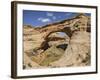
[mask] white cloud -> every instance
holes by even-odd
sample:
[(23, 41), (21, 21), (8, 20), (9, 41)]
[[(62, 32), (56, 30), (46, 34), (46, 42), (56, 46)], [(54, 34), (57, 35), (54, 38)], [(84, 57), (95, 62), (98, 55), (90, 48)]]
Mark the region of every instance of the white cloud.
[(41, 21), (42, 20), (41, 16), (39, 19), (38, 17), (38, 21)]
[(58, 16), (58, 18), (61, 18), (61, 16)]
[(53, 16), (55, 14), (48, 12), (47, 11), (47, 16)]
[(55, 16), (52, 17), (54, 21), (56, 18)]
[(72, 14), (73, 13), (66, 13), (66, 16), (68, 16)]
[(44, 22), (48, 22), (52, 21), (48, 18), (40, 18), (42, 17), (38, 18), (38, 21)]
[(42, 22), (48, 22), (52, 21), (48, 18), (44, 18), (46, 19), (42, 19)]

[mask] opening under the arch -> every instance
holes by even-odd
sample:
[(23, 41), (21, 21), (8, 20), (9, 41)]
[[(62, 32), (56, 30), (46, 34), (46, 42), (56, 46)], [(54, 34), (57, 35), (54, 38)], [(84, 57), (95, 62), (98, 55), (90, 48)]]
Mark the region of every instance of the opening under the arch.
[(61, 37), (67, 37), (66, 33), (62, 32), (57, 32), (57, 34)]

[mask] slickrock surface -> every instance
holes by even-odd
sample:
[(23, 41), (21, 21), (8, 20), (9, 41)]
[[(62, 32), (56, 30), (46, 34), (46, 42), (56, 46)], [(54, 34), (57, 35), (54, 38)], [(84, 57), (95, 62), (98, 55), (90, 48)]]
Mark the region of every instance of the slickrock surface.
[[(25, 25), (24, 27), (23, 40), (24, 44), (23, 63), (23, 69), (37, 68), (60, 67), (66, 67), (83, 66), (89, 66), (91, 63), (91, 53), (90, 46), (91, 41), (90, 43), (91, 35), (91, 26), (90, 21), (91, 23), (90, 17), (83, 14), (79, 14), (79, 15), (71, 19), (65, 20), (59, 22), (46, 25), (45, 26), (36, 28), (31, 26), (32, 25)], [(64, 36), (57, 32), (62, 32), (66, 34)]]
[(83, 32), (79, 31), (79, 32), (74, 33), (71, 40), (70, 41), (69, 45), (68, 45), (67, 49), (66, 49), (64, 54), (59, 60), (52, 63), (50, 64), (53, 66), (58, 66), (56, 67), (60, 66), (58, 67), (67, 66), (83, 66), (90, 65), (90, 34), (84, 31)]

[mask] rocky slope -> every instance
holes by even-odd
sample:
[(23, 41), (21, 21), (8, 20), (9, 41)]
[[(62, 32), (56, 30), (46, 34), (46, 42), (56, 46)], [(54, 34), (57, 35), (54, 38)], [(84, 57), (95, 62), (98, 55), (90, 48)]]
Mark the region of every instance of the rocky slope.
[(74, 33), (71, 40), (70, 41), (70, 42), (67, 48), (64, 53), (64, 54), (59, 60), (52, 63), (50, 65), (58, 67), (59, 66), (60, 67), (64, 66), (62, 67), (68, 66), (66, 67), (71, 66), (83, 66), (90, 65), (90, 34), (84, 31), (82, 32), (83, 31), (79, 31), (75, 33)]
[[(91, 60), (90, 47), (90, 32), (91, 27), (90, 22), (90, 17), (83, 14), (79, 14), (79, 15), (71, 19), (66, 20), (51, 24), (49, 24), (39, 28), (35, 28), (29, 25), (25, 25), (24, 28), (24, 34), (23, 32), (24, 37), (23, 42), (24, 40), (24, 54), (23, 67), (24, 69), (35, 68), (55, 67), (61, 67), (84, 66), (89, 66), (91, 63), (90, 58)], [(57, 32), (62, 32), (66, 34), (66, 36), (62, 36)]]

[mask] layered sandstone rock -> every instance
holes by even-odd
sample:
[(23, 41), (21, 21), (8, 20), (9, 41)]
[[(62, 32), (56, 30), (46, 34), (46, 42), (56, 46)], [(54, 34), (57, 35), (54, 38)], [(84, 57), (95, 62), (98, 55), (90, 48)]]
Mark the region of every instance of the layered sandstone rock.
[(82, 31), (77, 31), (79, 32), (75, 32), (72, 37), (68, 46), (64, 54), (59, 60), (52, 63), (50, 64), (53, 66), (60, 67), (64, 66), (62, 67), (68, 66), (66, 67), (71, 66), (83, 66), (90, 65), (90, 34), (88, 32)]
[[(90, 17), (87, 16), (83, 14), (79, 14), (79, 15), (71, 19), (65, 20), (51, 24), (46, 25), (42, 27), (36, 28), (29, 25), (25, 25), (24, 28), (24, 34), (23, 32), (24, 38), (24, 64), (24, 68), (35, 68), (52, 67), (61, 67), (78, 66), (85, 66), (90, 65), (90, 60), (91, 56), (90, 51), (90, 32), (91, 27), (90, 22)], [(66, 34), (66, 36), (61, 36), (56, 32), (62, 32)]]

